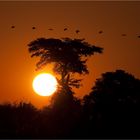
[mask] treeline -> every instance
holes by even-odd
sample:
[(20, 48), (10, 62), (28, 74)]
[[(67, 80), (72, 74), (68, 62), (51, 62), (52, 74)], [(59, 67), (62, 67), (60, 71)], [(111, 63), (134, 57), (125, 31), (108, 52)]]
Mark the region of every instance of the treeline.
[(19, 104), (4, 104), (0, 105), (0, 138), (140, 138), (139, 128), (140, 124), (140, 80), (136, 78), (132, 75), (122, 70), (117, 70), (114, 72), (109, 72), (103, 73), (101, 77), (95, 81), (95, 85), (90, 93), (84, 96), (82, 100), (78, 99), (74, 97), (72, 92), (69, 91), (65, 92), (59, 91), (53, 95), (52, 101), (50, 105), (40, 109), (35, 108), (31, 103), (20, 102)]

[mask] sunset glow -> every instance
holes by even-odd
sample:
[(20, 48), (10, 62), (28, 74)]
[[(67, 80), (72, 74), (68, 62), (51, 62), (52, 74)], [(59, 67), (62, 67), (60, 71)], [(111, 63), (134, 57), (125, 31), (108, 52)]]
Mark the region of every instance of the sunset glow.
[(36, 64), (39, 60), (39, 58), (31, 58), (28, 49), (28, 45), (30, 42), (39, 38), (51, 38), (60, 39), (68, 37), (72, 39), (84, 39), (90, 44), (104, 48), (104, 54), (91, 56), (87, 61), (88, 65), (89, 74), (85, 76), (77, 75), (75, 76), (79, 79), (83, 79), (81, 82), (82, 86), (78, 89), (74, 88), (75, 96), (82, 98), (89, 93), (96, 79), (99, 78), (102, 73), (109, 71), (114, 71), (119, 68), (126, 70), (130, 73), (133, 73), (136, 77), (140, 78), (140, 73), (139, 69), (140, 65), (137, 60), (140, 60), (140, 29), (139, 31), (140, 18), (138, 18), (140, 14), (140, 1), (0, 1), (0, 15), (1, 19), (0, 40), (1, 44), (0, 51), (0, 103), (19, 101), (24, 99), (29, 101), (39, 108), (45, 106), (50, 103), (45, 98), (34, 93), (33, 86), (32, 87), (33, 79), (40, 73), (53, 73), (53, 62), (43, 69), (35, 72)]
[(52, 75), (47, 73), (43, 73), (38, 75), (34, 78), (33, 83), (33, 88), (36, 93), (41, 96), (49, 96), (53, 94), (57, 89), (57, 82), (56, 78)]

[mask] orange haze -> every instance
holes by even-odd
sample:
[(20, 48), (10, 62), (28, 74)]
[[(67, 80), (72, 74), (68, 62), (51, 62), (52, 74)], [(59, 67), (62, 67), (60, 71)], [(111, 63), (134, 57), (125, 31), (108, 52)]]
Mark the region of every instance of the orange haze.
[[(139, 59), (140, 61), (140, 38), (136, 37), (140, 34), (139, 24), (140, 26), (140, 1), (120, 1), (116, 2), (110, 1), (106, 2), (102, 1), (87, 1), (78, 2), (71, 1), (55, 2), (41, 1), (43, 2), (36, 1), (32, 2), (24, 1), (20, 2), (16, 1), (15, 2), (9, 1), (0, 1), (0, 17), (1, 21), (0, 34), (0, 97), (0, 103), (9, 101), (12, 102), (22, 100), (29, 101), (39, 107), (46, 105), (51, 98), (45, 97), (40, 97), (39, 95), (35, 94), (32, 88), (32, 80), (40, 71), (35, 71), (35, 65), (38, 59), (30, 58), (30, 54), (28, 52), (27, 44), (31, 41), (39, 37), (52, 37), (59, 38), (63, 37), (84, 38), (90, 43), (104, 48), (104, 53), (102, 54), (96, 55), (87, 62), (91, 74), (81, 77), (85, 79), (82, 81), (83, 87), (80, 89), (75, 90), (76, 96), (81, 97), (89, 93), (91, 88), (94, 84), (95, 79), (99, 77), (103, 72), (115, 70), (121, 68), (133, 74), (139, 78), (140, 74), (139, 70), (140, 66)], [(53, 73), (50, 65), (41, 71), (43, 72), (49, 72)], [(81, 31), (78, 34), (74, 33), (77, 28)], [(64, 32), (65, 26), (69, 29)], [(49, 31), (48, 28), (53, 28), (53, 31)], [(100, 29), (104, 33), (99, 34)], [(31, 29), (34, 25), (36, 29)], [(11, 26), (15, 26), (15, 28), (11, 28)], [(122, 34), (126, 34), (126, 36), (122, 36)]]

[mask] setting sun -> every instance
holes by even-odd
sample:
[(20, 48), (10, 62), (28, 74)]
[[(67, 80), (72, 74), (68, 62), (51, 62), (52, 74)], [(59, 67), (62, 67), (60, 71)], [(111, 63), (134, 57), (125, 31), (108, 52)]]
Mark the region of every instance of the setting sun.
[(41, 96), (48, 96), (52, 95), (56, 90), (57, 88), (57, 82), (56, 78), (52, 75), (48, 73), (43, 73), (38, 75), (34, 78), (33, 83), (33, 88), (36, 93)]

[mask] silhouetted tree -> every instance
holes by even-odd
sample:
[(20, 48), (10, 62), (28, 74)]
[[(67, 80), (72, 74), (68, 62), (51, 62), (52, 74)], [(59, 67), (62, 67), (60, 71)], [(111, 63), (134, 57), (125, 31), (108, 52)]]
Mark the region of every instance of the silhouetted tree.
[[(102, 77), (96, 80), (95, 85), (92, 89), (92, 92), (84, 97), (83, 104), (84, 110), (85, 120), (87, 120), (88, 127), (90, 126), (90, 128), (94, 129), (97, 135), (100, 134), (100, 137), (110, 137), (115, 138), (113, 137), (124, 138), (134, 138), (139, 137), (139, 133), (137, 129), (137, 128), (140, 124), (139, 114), (140, 104), (140, 80), (135, 78), (134, 76), (128, 73), (123, 70), (117, 70), (114, 72), (107, 72), (103, 74), (102, 73)], [(91, 130), (90, 135), (92, 135), (92, 131)], [(95, 126), (94, 127), (90, 125), (91, 124)]]
[[(51, 38), (47, 39), (43, 38), (37, 38), (39, 39), (33, 41), (28, 45), (29, 47), (29, 52), (31, 53), (31, 57), (35, 56), (40, 57), (39, 61), (36, 65), (38, 70), (39, 69), (46, 65), (50, 63), (54, 63), (54, 72), (61, 75), (61, 78), (58, 80), (60, 87), (54, 95), (53, 95), (50, 107), (51, 109), (49, 114), (50, 115), (46, 117), (46, 119), (50, 118), (51, 122), (51, 125), (49, 122), (45, 125), (43, 125), (45, 129), (49, 126), (52, 126), (49, 131), (48, 134), (51, 138), (69, 138), (77, 135), (77, 130), (78, 126), (80, 123), (81, 107), (80, 100), (73, 96), (73, 92), (71, 89), (73, 86), (77, 88), (81, 85), (80, 84), (81, 79), (75, 79), (73, 76), (74, 73), (82, 74), (86, 74), (89, 73), (86, 63), (87, 59), (87, 57), (92, 55), (95, 53), (102, 53), (102, 48), (91, 45), (88, 43), (83, 40), (85, 39), (72, 39), (68, 38), (58, 39)], [(45, 135), (46, 131), (41, 135)]]
[(127, 103), (131, 103), (135, 104), (140, 102), (140, 90), (139, 88), (140, 84), (140, 80), (135, 78), (134, 76), (128, 73), (123, 70), (117, 70), (114, 72), (107, 72), (103, 74), (102, 73), (102, 78), (96, 80), (95, 85), (92, 89), (93, 91), (94, 92), (90, 93), (94, 95), (94, 100), (97, 102), (95, 103), (102, 102), (102, 104), (114, 104), (114, 103), (118, 104), (123, 103), (121, 104)]
[(67, 38), (59, 39), (49, 38), (47, 39), (43, 38), (39, 38), (35, 40), (28, 44), (29, 48), (29, 52), (31, 53), (31, 57), (35, 57), (33, 56), (40, 57), (40, 58), (39, 62), (36, 64), (37, 68), (38, 69), (50, 63), (53, 63), (54, 65), (54, 72), (61, 75), (61, 79), (59, 80), (59, 84), (64, 88), (62, 89), (70, 90), (72, 86), (75, 86), (77, 88), (81, 85), (78, 83), (82, 80), (78, 79), (75, 79), (71, 76), (75, 73), (83, 74), (85, 73), (86, 74), (89, 72), (86, 65), (87, 57), (92, 55), (95, 53), (102, 53), (102, 48), (91, 45), (88, 43), (83, 40), (85, 39), (73, 39)]

